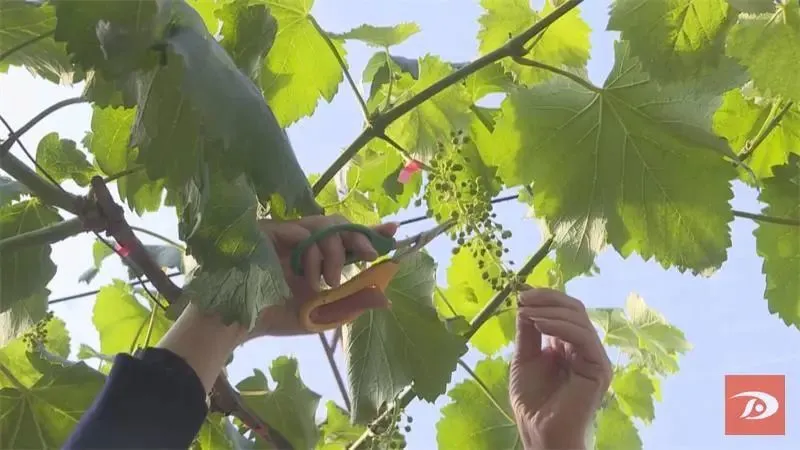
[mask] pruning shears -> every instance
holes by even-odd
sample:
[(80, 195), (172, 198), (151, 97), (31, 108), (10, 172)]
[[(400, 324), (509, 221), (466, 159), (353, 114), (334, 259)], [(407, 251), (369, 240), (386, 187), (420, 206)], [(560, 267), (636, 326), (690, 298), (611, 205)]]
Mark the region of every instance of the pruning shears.
[[(369, 240), (379, 256), (384, 256), (394, 250), (394, 254), (390, 258), (384, 259), (372, 265), (338, 287), (322, 291), (316, 297), (302, 305), (299, 312), (300, 323), (309, 331), (320, 332), (332, 329), (355, 320), (360, 313), (355, 313), (338, 321), (330, 323), (315, 323), (311, 317), (312, 311), (320, 306), (336, 302), (366, 289), (377, 288), (383, 293), (398, 270), (400, 262), (406, 257), (420, 251), (423, 247), (455, 225), (455, 220), (449, 220), (431, 229), (401, 240), (383, 235), (371, 228), (363, 225), (351, 223), (332, 225), (314, 233), (295, 247), (291, 255), (291, 266), (294, 273), (299, 276), (303, 275), (302, 256), (309, 247), (318, 241), (334, 233), (345, 232), (353, 232), (362, 234)], [(361, 261), (359, 257), (351, 252), (346, 252), (345, 259), (346, 265)]]

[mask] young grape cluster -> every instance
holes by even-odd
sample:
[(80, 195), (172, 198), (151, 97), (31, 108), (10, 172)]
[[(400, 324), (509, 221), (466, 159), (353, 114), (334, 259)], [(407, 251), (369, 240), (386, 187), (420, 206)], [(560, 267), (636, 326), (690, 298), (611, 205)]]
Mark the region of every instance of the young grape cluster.
[(23, 341), (27, 346), (29, 351), (35, 351), (39, 345), (46, 345), (47, 341), (47, 324), (53, 319), (54, 315), (52, 311), (48, 311), (43, 318), (34, 325), (34, 327), (27, 331), (22, 337)]
[[(482, 278), (490, 284), (494, 290), (499, 290), (510, 282), (514, 281), (514, 272), (506, 268), (503, 259), (509, 251), (503, 242), (511, 237), (511, 231), (504, 228), (502, 224), (495, 220), (497, 216), (493, 211), (492, 194), (492, 186), (498, 182), (494, 179), (488, 179), (487, 171), (476, 169), (482, 162), (472, 160), (479, 157), (472, 149), (470, 138), (461, 130), (451, 133), (451, 141), (447, 144), (439, 142), (439, 150), (430, 162), (432, 169), (429, 184), (423, 196), (429, 208), (427, 214), (440, 222), (450, 219), (456, 220), (456, 225), (450, 230), (450, 237), (455, 242), (454, 253), (464, 250), (470, 251), (482, 273)], [(513, 266), (513, 261), (508, 261), (509, 265)]]

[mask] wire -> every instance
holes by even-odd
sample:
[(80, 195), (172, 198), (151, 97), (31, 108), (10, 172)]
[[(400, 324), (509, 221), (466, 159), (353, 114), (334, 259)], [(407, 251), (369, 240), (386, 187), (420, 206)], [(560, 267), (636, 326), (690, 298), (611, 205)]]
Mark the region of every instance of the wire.
[[(95, 295), (101, 291), (97, 289), (68, 296), (62, 297), (48, 301), (48, 305), (60, 303), (93, 295)], [(145, 281), (140, 278), (136, 281), (128, 283), (130, 287), (141, 285), (150, 281)], [(165, 275), (170, 278), (178, 276), (185, 275), (181, 272), (175, 272)]]

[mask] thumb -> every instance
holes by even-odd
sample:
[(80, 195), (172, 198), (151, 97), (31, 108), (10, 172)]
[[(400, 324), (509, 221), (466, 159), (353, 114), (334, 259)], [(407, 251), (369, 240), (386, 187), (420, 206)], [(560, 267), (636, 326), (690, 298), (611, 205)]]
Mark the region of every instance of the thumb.
[(542, 334), (535, 326), (533, 318), (529, 314), (526, 307), (520, 307), (517, 312), (517, 316), (516, 325), (517, 325), (515, 358), (522, 362), (530, 361), (535, 359), (542, 354)]
[(391, 237), (395, 235), (399, 227), (399, 224), (395, 222), (384, 223), (373, 227), (373, 229), (384, 236)]

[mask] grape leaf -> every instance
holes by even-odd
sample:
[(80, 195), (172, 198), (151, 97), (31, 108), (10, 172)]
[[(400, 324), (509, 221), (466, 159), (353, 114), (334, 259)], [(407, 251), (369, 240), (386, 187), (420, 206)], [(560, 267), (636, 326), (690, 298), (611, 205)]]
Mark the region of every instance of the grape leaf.
[(632, 417), (636, 417), (641, 419), (646, 423), (650, 423), (654, 418), (654, 406), (653, 402), (654, 386), (652, 381), (643, 368), (635, 365), (628, 365), (613, 375), (611, 386), (620, 408), (623, 412)]
[(227, 418), (219, 413), (212, 413), (207, 415), (199, 432), (195, 439), (192, 450), (207, 450), (230, 449), (236, 448), (228, 437), (226, 430), (226, 426), (230, 425)]
[[(778, 101), (770, 102), (758, 102), (754, 99), (746, 99), (741, 91), (737, 89), (728, 92), (724, 95), (722, 104), (714, 116), (714, 131), (721, 136), (725, 137), (734, 149), (745, 151), (749, 142), (756, 138), (762, 129), (786, 103)], [(759, 180), (772, 176), (774, 166), (785, 164), (790, 153), (800, 154), (800, 108), (792, 106), (760, 144), (755, 149), (747, 160), (748, 165)], [(743, 173), (741, 178), (747, 181), (749, 177)]]
[[(548, 65), (583, 70), (589, 58), (590, 43), (589, 38), (590, 28), (580, 17), (578, 7), (565, 14), (529, 43), (530, 50), (525, 57)], [(487, 11), (478, 19), (481, 26), (478, 36), (481, 53), (486, 54), (502, 46), (512, 37), (521, 33), (545, 16), (552, 12), (554, 8), (552, 0), (547, 0), (540, 12), (532, 10), (528, 0), (481, 0), (481, 5)], [(505, 58), (500, 62), (506, 71), (511, 73), (523, 84), (532, 85), (543, 81), (551, 77), (552, 73), (541, 69), (518, 64), (510, 58)]]
[[(101, 108), (94, 106), (91, 123), (91, 131), (87, 133), (83, 140), (83, 144), (94, 155), (96, 164), (105, 175), (109, 176), (116, 175), (128, 170), (143, 168), (136, 163), (139, 149), (129, 147), (130, 130), (134, 123), (135, 111), (121, 108)], [(144, 170), (139, 170), (118, 179), (116, 183), (120, 197), (125, 200), (132, 210), (141, 216), (146, 212), (153, 212), (158, 210), (162, 203), (163, 190), (164, 184), (163, 180), (151, 180)]]
[(637, 430), (630, 417), (622, 411), (614, 398), (609, 401), (607, 406), (599, 410), (596, 419), (596, 432), (595, 437), (596, 443), (595, 450), (642, 450), (642, 443)]
[(321, 397), (306, 386), (301, 379), (298, 370), (297, 359), (282, 356), (274, 360), (270, 369), (270, 373), (276, 384), (275, 390), (270, 390), (266, 376), (256, 368), (253, 375), (241, 381), (237, 386), (244, 401), (258, 416), (268, 423), (284, 436), (295, 449), (309, 449), (314, 448), (319, 438), (319, 431), (315, 422), (315, 414)]
[[(6, 387), (0, 390), (0, 401), (3, 405), (3, 413), (0, 417), (0, 448), (61, 448), (84, 412), (93, 404), (95, 397), (102, 387), (105, 377), (100, 373), (81, 363), (66, 366), (39, 360), (35, 366), (47, 368), (32, 386), (22, 386)], [(6, 367), (10, 372), (15, 373), (14, 367)], [(39, 358), (35, 355), (30, 353), (29, 359)]]
[[(377, 212), (374, 203), (360, 190), (351, 188), (341, 195), (335, 183), (328, 183), (318, 195), (316, 198), (325, 211), (326, 215), (338, 214), (346, 218), (353, 223), (358, 223), (368, 225), (377, 225), (380, 221), (380, 217)], [(315, 174), (309, 177), (309, 182), (314, 182), (320, 177)]]
[[(227, 7), (234, 0), (187, 0), (187, 3), (194, 9), (195, 9), (205, 24), (209, 32), (213, 35), (215, 35), (219, 29), (220, 21), (226, 19), (221, 19), (216, 14), (219, 9)], [(246, 2), (249, 0), (238, 0), (241, 2)]]
[[(0, 72), (5, 72), (9, 66), (24, 66), (46, 79), (55, 83), (73, 81), (79, 81), (78, 76), (71, 80), (74, 69), (67, 54), (65, 45), (55, 42), (52, 36), (46, 36), (52, 31), (56, 24), (56, 18), (52, 6), (21, 0), (0, 0), (0, 54), (4, 55), (0, 65)], [(22, 47), (17, 47), (40, 36), (44, 37)], [(14, 52), (6, 55), (12, 48), (17, 48)]]
[(768, 90), (774, 95), (784, 96), (796, 101), (800, 101), (800, 87), (795, 79), (800, 67), (800, 4), (796, 2), (776, 3), (776, 11), (772, 13), (752, 14), (741, 14), (737, 22), (731, 29), (727, 37), (726, 52), (745, 66), (755, 82), (762, 90)]
[(170, 327), (171, 323), (164, 315), (163, 310), (151, 304), (149, 309), (145, 307), (138, 301), (129, 285), (120, 280), (116, 280), (111, 284), (103, 287), (98, 294), (93, 310), (92, 321), (99, 334), (100, 340), (100, 352), (107, 355), (115, 355), (119, 353), (126, 353), (140, 347), (145, 347), (151, 312), (154, 307), (156, 316), (153, 323), (153, 330), (150, 337), (149, 346), (157, 343)]
[[(514, 86), (513, 79), (504, 69), (500, 63), (494, 63), (482, 68), (473, 74), (469, 75), (463, 82), (465, 88), (471, 99), (472, 103), (476, 103), (487, 95), (495, 93), (502, 93), (508, 91)], [(458, 63), (453, 65), (454, 69), (458, 70), (469, 63)]]
[(393, 26), (376, 26), (365, 24), (340, 34), (331, 34), (332, 37), (344, 40), (359, 40), (370, 46), (387, 48), (391, 46), (398, 45), (402, 43), (410, 37), (418, 33), (420, 29), (416, 23), (410, 22), (406, 22)]
[(726, 142), (710, 132), (710, 116), (716, 108), (717, 97), (690, 84), (662, 86), (650, 80), (636, 59), (631, 57), (626, 42), (617, 42), (615, 65), (603, 88), (578, 86), (571, 80), (557, 79), (511, 94), (503, 103), (503, 115), (494, 132), (495, 148), (505, 148), (504, 152), (493, 152), (494, 160), (486, 163), (499, 166), (499, 174), (508, 186), (533, 183), (535, 214), (548, 223), (559, 245), (558, 262), (568, 267), (588, 271), (596, 253), (609, 241), (625, 258), (635, 251), (646, 260), (653, 258), (663, 266), (699, 273), (722, 266), (731, 242), (728, 226), (733, 217), (729, 201), (733, 196), (729, 182), (737, 175), (734, 166), (719, 155), (732, 154)]
[(648, 306), (641, 297), (632, 293), (627, 299), (624, 313), (616, 309), (602, 309), (590, 311), (590, 318), (604, 330), (604, 344), (616, 346), (629, 355), (634, 363), (639, 363), (660, 374), (674, 373), (678, 370), (677, 357), (692, 348), (686, 340), (683, 332), (666, 321), (662, 315)]
[[(771, 313), (776, 314), (788, 325), (800, 326), (800, 259), (800, 242), (796, 227), (765, 222), (760, 222), (755, 232), (757, 253), (764, 259), (762, 270), (766, 277), (765, 297)], [(792, 154), (787, 165), (774, 167), (774, 177), (766, 179), (758, 199), (767, 205), (761, 212), (766, 215), (800, 220), (800, 203), (798, 199), (800, 195), (800, 156)]]
[(349, 448), (349, 444), (356, 441), (366, 430), (365, 426), (351, 424), (347, 412), (342, 409), (332, 401), (326, 402), (326, 409), (327, 413), (325, 422), (320, 426), (320, 439), (316, 450), (345, 450)]
[(392, 55), (385, 51), (381, 51), (374, 54), (367, 63), (362, 74), (362, 83), (370, 83), (369, 99), (367, 103), (368, 109), (372, 112), (376, 110), (385, 101), (385, 97), (375, 96), (380, 92), (380, 88), (389, 83), (390, 75), (405, 73), (409, 74), (414, 80), (419, 79), (419, 60), (407, 58), (400, 56)]
[(0, 208), (20, 199), (22, 195), (30, 194), (30, 192), (26, 186), (19, 182), (11, 178), (0, 175)]
[(612, 3), (609, 20), (608, 29), (621, 32), (622, 39), (630, 42), (631, 54), (639, 59), (644, 69), (655, 78), (665, 81), (675, 81), (692, 77), (705, 71), (717, 69), (724, 57), (724, 46), (726, 33), (737, 13), (728, 7), (727, 0), (618, 0)]
[[(312, 193), (285, 132), (278, 124), (274, 115), (253, 83), (236, 66), (233, 60), (205, 29), (198, 30), (197, 26), (184, 26), (176, 29), (166, 40), (167, 65), (154, 71), (149, 88), (143, 89), (139, 99), (140, 110), (134, 127), (132, 140), (139, 148), (139, 161), (145, 164), (151, 179), (167, 177), (170, 186), (178, 186), (189, 179), (198, 169), (198, 161), (203, 158), (221, 170), (229, 180), (246, 171), (261, 199), (266, 201), (274, 194), (279, 194), (291, 212), (297, 209), (302, 213), (318, 212)], [(188, 22), (196, 13), (190, 9), (181, 9)]]
[[(181, 301), (191, 299), (192, 303), (204, 310), (211, 310), (220, 314), (226, 322), (236, 321), (251, 328), (262, 309), (272, 305), (281, 305), (290, 294), (272, 241), (263, 235), (257, 223), (257, 209), (259, 204), (253, 188), (243, 176), (227, 182), (212, 169), (208, 178), (200, 181), (190, 192), (206, 192), (206, 196), (194, 197), (188, 195), (180, 202), (182, 238), (188, 243), (188, 252), (196, 259), (200, 266), (186, 286)], [(197, 211), (203, 212), (197, 217)]]
[[(50, 257), (51, 251), (51, 245), (29, 245), (22, 248), (0, 251), (0, 313), (6, 311), (18, 302), (23, 301), (38, 293), (49, 283), (56, 273), (56, 266)], [(54, 208), (44, 205), (37, 199), (31, 199), (0, 208), (0, 240), (5, 239), (27, 232), (35, 231), (62, 221), (60, 216)]]
[(513, 415), (508, 399), (508, 363), (500, 358), (481, 360), (474, 369), (477, 376), (504, 410), (498, 410), (498, 406), (489, 398), (476, 381), (466, 380), (454, 386), (447, 394), (452, 401), (441, 409), (442, 416), (436, 426), (438, 448), (442, 450), (472, 448), (501, 449), (523, 449), (523, 444), (520, 440), (516, 425), (512, 419)]
[(420, 191), (422, 184), (422, 173), (417, 173), (412, 175), (408, 182), (404, 184), (398, 181), (399, 174), (405, 164), (405, 160), (398, 152), (384, 144), (376, 142), (363, 150), (352, 160), (347, 172), (347, 184), (349, 189), (354, 189), (363, 193), (375, 206), (380, 217), (384, 217), (395, 213), (408, 206), (412, 198)]
[(44, 136), (39, 142), (36, 154), (36, 160), (39, 166), (36, 170), (43, 176), (45, 172), (56, 181), (60, 182), (66, 179), (70, 179), (83, 188), (90, 183), (91, 179), (97, 172), (87, 160), (84, 154), (77, 147), (75, 142), (69, 139), (60, 139), (58, 133), (53, 132)]
[(159, 7), (157, 0), (130, 0), (121, 3), (115, 0), (70, 0), (54, 2), (57, 20), (54, 37), (57, 42), (64, 42), (73, 62), (85, 70), (96, 70), (108, 81), (120, 79), (139, 69), (147, 69), (157, 65), (159, 52), (153, 51), (153, 46), (166, 28), (175, 2)]
[(7, 310), (0, 314), (0, 347), (4, 346), (14, 339), (34, 326), (40, 320), (45, 317), (47, 310), (47, 302), (50, 290), (44, 288), (25, 299), (15, 303)]
[(264, 4), (253, 4), (248, 0), (237, 0), (225, 4), (215, 14), (222, 22), (221, 34), (222, 38), (221, 44), (231, 57), (237, 66), (253, 81), (257, 81), (264, 65), (266, 56), (274, 42), (277, 31), (277, 22)]
[(727, 0), (728, 3), (734, 8), (742, 12), (751, 13), (762, 13), (773, 12), (775, 9), (775, 0)]
[[(481, 269), (481, 264), (466, 247), (478, 241), (478, 237), (466, 243), (464, 247), (452, 257), (447, 273), (447, 289), (443, 292), (437, 292), (435, 303), (437, 310), (441, 316), (447, 318), (462, 317), (469, 321), (473, 319), (491, 299), (495, 292), (488, 280), (499, 276), (501, 269), (501, 262), (493, 256), (487, 255)], [(516, 306), (514, 303), (502, 307), (502, 312), (494, 315), (481, 326), (469, 341), (478, 350), (487, 355), (491, 356), (509, 344), (514, 338), (516, 330), (515, 314)], [(552, 259), (547, 258), (540, 263), (526, 280), (532, 286), (558, 288), (557, 277), (553, 277), (557, 272), (557, 268)], [(488, 274), (485, 279), (483, 273)]]
[[(0, 348), (0, 364), (9, 369), (18, 383), (26, 387), (34, 385), (42, 376), (38, 366), (34, 366), (29, 358), (29, 344), (20, 336)], [(70, 350), (70, 340), (66, 330), (65, 324), (61, 319), (53, 318), (45, 324), (44, 329), (47, 339), (44, 343), (45, 350), (62, 358), (66, 358)], [(11, 387), (16, 387), (16, 384), (0, 372), (0, 388)]]
[[(450, 139), (450, 130), (465, 129), (469, 126), (469, 108), (471, 104), (470, 98), (463, 85), (455, 84), (440, 92), (397, 120), (387, 127), (386, 133), (396, 141), (403, 149), (424, 159), (428, 158), (438, 150), (438, 142)], [(404, 73), (394, 82), (391, 92), (391, 103), (398, 104), (406, 101), (453, 71), (451, 65), (434, 56), (429, 55), (419, 59), (419, 77), (416, 81), (410, 74)], [(389, 94), (389, 85), (385, 85), (371, 101), (380, 102)]]
[[(331, 103), (343, 78), (343, 71), (332, 51), (328, 46), (316, 21), (310, 14), (314, 0), (265, 0), (278, 25), (278, 32), (273, 46), (268, 55), (266, 64), (261, 75), (261, 85), (268, 102), (274, 109), (279, 124), (285, 127), (313, 113), (321, 97)], [(343, 45), (337, 41), (331, 42), (344, 62), (347, 52)]]
[(391, 303), (391, 309), (366, 312), (355, 321), (343, 328), (343, 340), (346, 358), (352, 406), (351, 418), (359, 424), (374, 418), (382, 404), (390, 401), (407, 385), (413, 382), (415, 391), (423, 399), (432, 403), (445, 390), (458, 359), (467, 349), (461, 338), (450, 333), (439, 319), (432, 305), (436, 266), (432, 258), (426, 254), (416, 253), (403, 260), (396, 275), (389, 284), (385, 292)]

